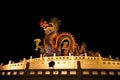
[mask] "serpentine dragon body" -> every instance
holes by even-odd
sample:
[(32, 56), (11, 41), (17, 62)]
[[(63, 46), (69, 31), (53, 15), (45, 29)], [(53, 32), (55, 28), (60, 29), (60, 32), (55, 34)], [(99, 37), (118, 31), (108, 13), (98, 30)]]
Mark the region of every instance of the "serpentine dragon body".
[(72, 34), (65, 32), (61, 32), (63, 33), (58, 34), (58, 30), (61, 22), (62, 21), (57, 18), (53, 18), (48, 22), (43, 19), (40, 21), (40, 27), (41, 27), (43, 28), (45, 32), (45, 36), (43, 41), (44, 43), (45, 54), (43, 55), (50, 56), (54, 54), (52, 53), (56, 53), (56, 55), (65, 56), (69, 55), (70, 52), (72, 55), (79, 55), (80, 53), (80, 48), (78, 44), (76, 42), (73, 36), (74, 35), (70, 35)]

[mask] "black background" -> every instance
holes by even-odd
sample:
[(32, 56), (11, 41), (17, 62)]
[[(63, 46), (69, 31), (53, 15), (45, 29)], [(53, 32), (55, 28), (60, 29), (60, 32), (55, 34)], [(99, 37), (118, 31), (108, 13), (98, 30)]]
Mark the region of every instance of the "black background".
[(75, 38), (77, 43), (79, 44), (83, 41), (86, 42), (87, 46), (87, 50), (100, 51), (101, 55), (102, 56), (107, 57), (110, 55), (115, 58), (116, 56), (120, 57), (120, 50), (119, 52), (120, 46), (119, 48), (120, 43), (119, 34), (120, 34), (119, 30), (120, 22), (119, 24), (119, 19), (120, 19), (118, 6), (116, 5), (113, 6), (112, 4), (108, 5), (104, 4), (100, 5), (94, 5), (85, 6), (87, 5), (81, 6), (76, 6), (65, 4), (67, 5), (62, 6), (62, 4), (58, 5), (54, 5), (46, 7), (45, 4), (40, 3), (41, 6), (35, 7), (32, 5), (27, 6), (26, 4), (17, 6), (17, 4), (14, 6), (7, 6), (6, 8), (2, 5), (0, 19), (1, 20), (0, 29), (0, 62), (6, 63), (10, 60), (17, 62), (21, 59), (25, 58), (29, 58), (31, 56), (35, 57), (39, 57), (39, 56), (38, 52), (34, 51), (35, 46), (34, 41), (35, 38), (39, 38), (43, 39), (44, 37), (44, 32), (41, 27), (40, 29), (39, 23), (40, 19), (44, 18), (48, 20), (53, 17), (56, 17), (62, 20), (60, 28), (58, 32), (58, 33), (63, 32), (68, 32), (72, 34)]

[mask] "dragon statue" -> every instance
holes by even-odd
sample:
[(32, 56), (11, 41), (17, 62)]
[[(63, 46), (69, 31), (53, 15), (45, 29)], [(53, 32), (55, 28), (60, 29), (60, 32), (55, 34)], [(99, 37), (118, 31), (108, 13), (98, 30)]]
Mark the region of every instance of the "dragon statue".
[[(57, 18), (52, 18), (48, 21), (44, 20), (45, 19), (40, 20), (40, 28), (41, 26), (44, 30), (45, 34), (44, 40), (43, 38), (44, 48), (44, 52), (45, 50), (44, 55), (47, 56), (51, 56), (55, 53), (57, 54), (55, 55), (64, 56), (68, 56), (70, 52), (72, 56), (73, 55), (80, 55), (82, 53), (80, 48), (78, 44), (76, 42), (73, 36), (74, 35), (69, 34), (71, 33), (63, 32), (58, 34), (58, 30), (61, 22), (61, 20)], [(42, 47), (39, 46), (39, 42), (42, 42), (39, 40), (34, 40), (37, 42), (36, 46), (36, 50), (39, 50), (37, 49)], [(43, 53), (43, 48), (42, 51)]]

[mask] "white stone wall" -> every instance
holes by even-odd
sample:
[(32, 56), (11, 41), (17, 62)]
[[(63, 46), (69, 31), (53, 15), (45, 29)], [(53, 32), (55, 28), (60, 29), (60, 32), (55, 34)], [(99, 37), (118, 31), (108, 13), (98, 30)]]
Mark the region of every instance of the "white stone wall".
[(8, 61), (10, 62), (6, 65), (0, 65), (0, 71), (1, 69), (4, 70), (10, 70), (21, 69), (25, 69), (26, 67), (26, 63), (29, 62), (29, 69), (50, 69), (49, 64), (49, 62), (54, 61), (55, 63), (54, 67), (52, 68), (57, 69), (77, 69), (77, 61), (80, 61), (80, 66), (81, 64), (80, 68), (85, 69), (120, 69), (120, 61), (118, 60), (113, 60), (108, 58), (104, 58), (99, 56), (99, 57), (83, 56), (53, 56), (51, 57), (44, 57), (34, 58), (30, 57), (30, 59), (26, 60), (24, 57), (23, 61), (16, 63), (11, 63), (11, 61)]
[(2, 66), (2, 70), (14, 70), (17, 69), (15, 70), (20, 69), (25, 69), (26, 67), (26, 62), (20, 63), (22, 62), (18, 63), (14, 63), (5, 65)]

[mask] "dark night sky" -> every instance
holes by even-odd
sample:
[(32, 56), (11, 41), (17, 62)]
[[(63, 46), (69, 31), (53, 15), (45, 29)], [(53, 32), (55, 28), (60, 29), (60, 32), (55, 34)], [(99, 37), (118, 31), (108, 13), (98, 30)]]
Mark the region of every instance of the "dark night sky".
[(120, 26), (119, 21), (120, 17), (119, 15), (119, 11), (116, 9), (109, 8), (107, 7), (108, 8), (91, 9), (91, 8), (83, 10), (80, 9), (79, 12), (77, 9), (62, 11), (53, 11), (55, 10), (50, 11), (34, 10), (35, 9), (29, 10), (21, 8), (17, 9), (17, 10), (13, 8), (12, 9), (7, 8), (7, 9), (5, 12), (3, 11), (0, 17), (1, 17), (0, 32), (0, 62), (6, 63), (10, 60), (17, 62), (21, 59), (25, 58), (29, 58), (30, 56), (37, 57), (40, 55), (38, 53), (34, 51), (35, 46), (34, 44), (34, 40), (35, 38), (39, 38), (43, 39), (44, 35), (44, 32), (41, 27), (40, 29), (39, 23), (40, 19), (44, 17), (44, 18), (48, 19), (53, 17), (57, 17), (62, 20), (59, 32), (68, 32), (72, 34), (75, 38), (77, 43), (79, 44), (83, 41), (87, 43), (87, 49), (90, 50), (97, 51), (99, 50), (100, 51), (102, 56), (107, 56), (111, 55), (114, 57), (119, 56), (120, 58), (120, 50), (119, 52), (120, 47), (120, 43), (119, 34), (120, 34), (119, 27)]

